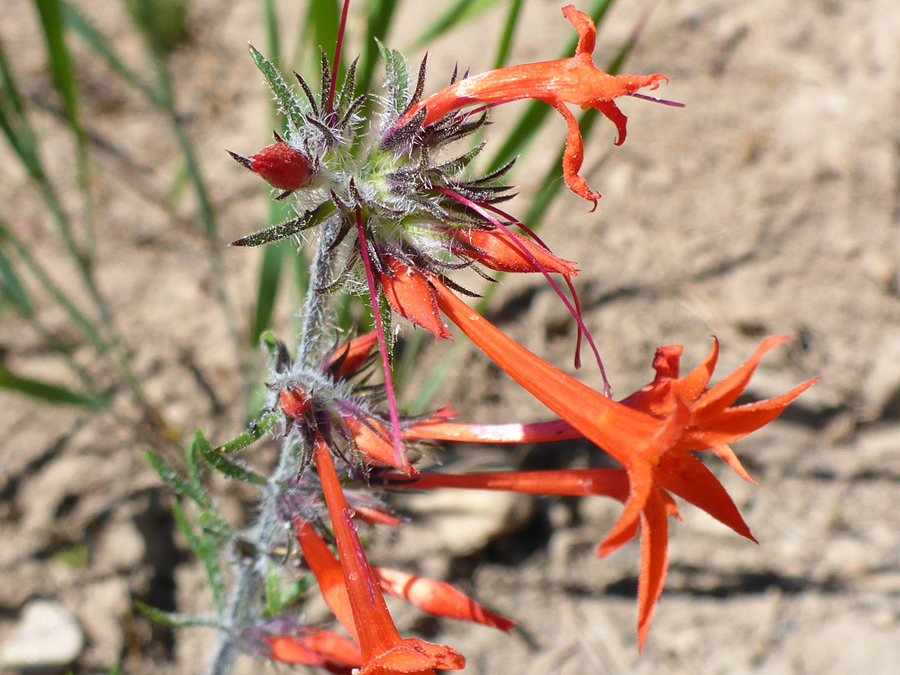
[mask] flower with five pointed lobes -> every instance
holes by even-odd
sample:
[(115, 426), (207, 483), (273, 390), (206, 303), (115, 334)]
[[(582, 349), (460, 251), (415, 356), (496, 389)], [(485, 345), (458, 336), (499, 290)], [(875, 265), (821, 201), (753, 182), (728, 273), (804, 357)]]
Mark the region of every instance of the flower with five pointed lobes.
[(567, 375), (521, 346), (472, 310), (436, 279), (431, 279), (440, 309), (490, 358), (517, 382), (582, 435), (604, 450), (625, 468), (629, 481), (629, 495), (621, 517), (599, 547), (599, 555), (607, 555), (632, 538), (637, 524), (654, 488), (654, 469), (664, 465), (676, 473), (684, 466), (688, 472), (694, 468), (690, 451), (712, 449), (742, 475), (746, 475), (728, 446), (776, 418), (792, 401), (817, 380), (810, 380), (781, 395), (765, 401), (739, 406), (732, 405), (744, 390), (761, 358), (768, 351), (787, 339), (777, 337), (767, 338), (743, 365), (713, 388), (707, 389), (718, 354), (717, 343), (707, 359), (688, 375), (678, 378), (679, 347), (662, 347), (653, 363), (658, 372), (654, 382), (622, 402), (616, 402)]
[(579, 105), (584, 109), (595, 108), (616, 125), (618, 136), (615, 145), (621, 145), (625, 140), (627, 119), (615, 103), (615, 98), (634, 94), (644, 87), (655, 89), (667, 78), (659, 73), (647, 76), (625, 75), (611, 75), (596, 68), (592, 61), (596, 32), (592, 18), (569, 4), (562, 11), (578, 33), (579, 38), (575, 55), (569, 58), (506, 67), (462, 79), (420, 101), (406, 111), (393, 129), (414, 122), (426, 127), (468, 105), (481, 103), (491, 105), (528, 98), (543, 101), (554, 107), (566, 120), (568, 130), (563, 162), (564, 179), (572, 192), (596, 204), (601, 195), (590, 190), (578, 173), (583, 161), (583, 142), (577, 121), (565, 103)]
[[(680, 518), (672, 493), (697, 506), (744, 537), (756, 542), (733, 502), (721, 484), (703, 464), (683, 451), (665, 454), (653, 469), (652, 487), (640, 515), (641, 560), (638, 587), (638, 637), (640, 650), (644, 646), (654, 607), (662, 592), (667, 572), (668, 516)], [(488, 472), (468, 474), (424, 473), (412, 477), (383, 475), (392, 487), (413, 490), (446, 488), (500, 490), (539, 495), (577, 497), (603, 495), (626, 503), (630, 490), (627, 472), (622, 469), (590, 468), (541, 471)], [(565, 422), (560, 420), (534, 424), (473, 425), (442, 422), (416, 430), (423, 438), (488, 443), (549, 442), (566, 438), (580, 438), (581, 434)], [(638, 527), (636, 522), (629, 533), (628, 540), (636, 535)]]
[[(401, 638), (388, 611), (375, 573), (368, 561), (361, 544), (326, 442), (320, 435), (315, 438), (315, 461), (333, 528), (340, 560), (340, 572), (343, 577), (343, 587), (330, 581), (323, 586), (323, 593), (328, 591), (332, 597), (325, 600), (360, 646), (364, 664), (357, 675), (403, 675), (417, 673), (431, 673), (431, 669), (446, 670), (461, 670), (465, 665), (465, 658), (458, 652), (447, 646), (432, 644), (416, 638)], [(304, 546), (304, 534), (300, 529), (301, 546)], [(308, 546), (312, 539), (306, 539)], [(349, 618), (346, 610), (349, 604)]]

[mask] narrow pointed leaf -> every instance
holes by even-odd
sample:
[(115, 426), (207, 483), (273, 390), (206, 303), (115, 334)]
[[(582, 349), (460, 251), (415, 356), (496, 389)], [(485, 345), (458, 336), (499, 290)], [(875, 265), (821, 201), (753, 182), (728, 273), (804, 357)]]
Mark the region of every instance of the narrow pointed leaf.
[(204, 534), (198, 536), (178, 503), (174, 502), (172, 506), (172, 511), (176, 524), (185, 537), (191, 550), (201, 561), (204, 566), (218, 614), (222, 615), (225, 609), (225, 591), (224, 580), (218, 557), (218, 550), (215, 540)]
[(283, 113), (295, 128), (303, 128), (306, 124), (304, 117), (304, 111), (297, 99), (293, 96), (290, 89), (279, 72), (260, 52), (250, 45), (249, 50), (254, 61), (266, 80), (279, 102)]
[(86, 407), (97, 410), (102, 409), (108, 406), (108, 402), (105, 398), (73, 391), (65, 386), (41, 380), (18, 376), (4, 366), (0, 365), (0, 388), (24, 394), (49, 403), (64, 404)]

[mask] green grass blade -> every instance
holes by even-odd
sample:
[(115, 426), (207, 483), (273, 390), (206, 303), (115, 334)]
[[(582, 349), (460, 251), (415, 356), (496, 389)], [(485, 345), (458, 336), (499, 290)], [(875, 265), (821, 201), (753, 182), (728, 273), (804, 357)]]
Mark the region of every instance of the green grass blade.
[[(201, 429), (197, 429), (185, 453), (190, 482), (193, 487), (197, 489), (199, 493), (204, 494), (200, 481), (199, 474), (199, 461), (204, 451), (210, 450), (211, 446)], [(199, 504), (204, 506), (206, 501)]]
[[(254, 314), (249, 337), (250, 344), (255, 347), (259, 343), (259, 339), (263, 332), (271, 327), (273, 313), (281, 278), (285, 258), (293, 252), (297, 255), (293, 238), (289, 238), (264, 247), (257, 288), (257, 293)], [(293, 212), (289, 203), (272, 201), (269, 207), (269, 223), (273, 225), (285, 221)]]
[(266, 485), (266, 479), (259, 474), (240, 465), (226, 459), (224, 455), (209, 449), (202, 449), (201, 454), (204, 460), (212, 467), (218, 471), (231, 478), (257, 485)]
[(263, 19), (266, 32), (267, 42), (267, 50), (270, 57), (275, 63), (281, 63), (281, 56), (280, 41), (278, 29), (279, 22), (274, 0), (264, 0), (263, 7)]
[(201, 511), (198, 517), (198, 524), (203, 532), (221, 541), (224, 541), (233, 535), (233, 531), (218, 512), (214, 508), (210, 507)]
[(33, 306), (26, 291), (9, 259), (1, 248), (0, 251), (0, 282), (3, 295), (9, 302), (13, 303), (16, 307), (24, 316), (29, 317), (33, 315)]
[(270, 61), (251, 45), (249, 48), (251, 56), (281, 105), (281, 111), (295, 128), (303, 128), (306, 123), (304, 117), (304, 111), (279, 72)]
[(68, 28), (77, 34), (85, 43), (89, 47), (103, 59), (111, 69), (118, 73), (129, 83), (141, 91), (155, 105), (162, 107), (163, 102), (158, 93), (132, 69), (128, 68), (99, 31), (73, 6), (66, 0), (62, 0), (62, 6), (63, 20)]
[(419, 49), (449, 30), (478, 16), (502, 0), (458, 0), (446, 10), (428, 26), (414, 43), (411, 49)]
[(110, 346), (97, 330), (93, 322), (84, 315), (69, 298), (52, 280), (47, 273), (31, 254), (28, 248), (8, 229), (0, 219), (0, 241), (8, 241), (13, 247), (17, 254), (44, 288), (63, 308), (74, 322), (80, 327), (88, 338), (101, 353), (107, 352)]
[(513, 39), (521, 17), (521, 9), (523, 0), (511, 0), (508, 15), (500, 41), (494, 63), (494, 69), (503, 67), (506, 63)]
[[(75, 139), (78, 180), (83, 196), (83, 221), (88, 250), (94, 250), (94, 218), (91, 200), (91, 170), (87, 150), (87, 138), (81, 119), (78, 89), (71, 57), (65, 41), (64, 31), (65, 25), (61, 0), (34, 0), (38, 10), (48, 51), (52, 76), (57, 89), (64, 104), (65, 116)], [(85, 264), (90, 265), (89, 259), (85, 257)]]
[(50, 67), (54, 82), (62, 98), (67, 118), (78, 139), (79, 144), (84, 144), (84, 132), (81, 126), (78, 102), (78, 93), (70, 55), (64, 39), (63, 31), (64, 27), (63, 8), (60, 0), (34, 0), (39, 14), (50, 60)]
[(105, 409), (109, 404), (107, 399), (97, 396), (76, 392), (64, 386), (41, 380), (23, 377), (16, 375), (4, 366), (0, 364), (0, 388), (24, 394), (51, 404), (65, 404), (85, 407), (96, 410)]
[[(311, 47), (322, 47), (329, 61), (332, 60), (340, 23), (341, 3), (337, 0), (313, 0), (308, 3), (307, 24), (312, 27), (313, 35), (313, 42)], [(310, 51), (312, 72), (319, 72), (320, 57), (317, 49), (313, 48)], [(342, 67), (333, 77), (339, 75), (344, 71)], [(339, 77), (338, 82), (343, 78)]]
[(135, 605), (137, 610), (146, 616), (155, 623), (175, 629), (187, 627), (204, 627), (221, 628), (221, 624), (218, 620), (208, 617), (170, 612), (156, 609), (136, 600)]
[(429, 407), (440, 386), (452, 367), (457, 366), (460, 350), (463, 342), (457, 342), (447, 351), (444, 357), (437, 366), (429, 374), (410, 407), (410, 414), (414, 416), (423, 414)]
[(211, 504), (209, 498), (201, 486), (185, 479), (161, 457), (153, 452), (148, 451), (143, 454), (146, 461), (157, 473), (163, 481), (169, 485), (174, 491), (190, 499), (200, 506), (205, 508)]
[(370, 90), (373, 77), (378, 60), (377, 40), (384, 41), (389, 29), (398, 5), (398, 0), (374, 0), (370, 5), (366, 26), (366, 31), (362, 41), (362, 53), (357, 74), (357, 86), (359, 91), (365, 92)]

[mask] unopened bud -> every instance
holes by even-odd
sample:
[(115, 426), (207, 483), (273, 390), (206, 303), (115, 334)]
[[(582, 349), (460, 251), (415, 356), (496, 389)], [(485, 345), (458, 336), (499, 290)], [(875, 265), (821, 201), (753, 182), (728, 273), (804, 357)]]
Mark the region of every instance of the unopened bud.
[(280, 401), (283, 412), (288, 416), (297, 419), (302, 418), (309, 408), (311, 404), (311, 400), (301, 388), (280, 391)]
[(248, 168), (262, 177), (272, 186), (282, 190), (291, 191), (308, 185), (313, 175), (312, 167), (306, 157), (287, 142), (280, 141), (266, 147), (251, 157)]

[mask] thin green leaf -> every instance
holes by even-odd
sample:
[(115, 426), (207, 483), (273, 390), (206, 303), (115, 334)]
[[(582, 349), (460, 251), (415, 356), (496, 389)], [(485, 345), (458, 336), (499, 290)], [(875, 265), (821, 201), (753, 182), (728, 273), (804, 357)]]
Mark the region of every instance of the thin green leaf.
[(232, 536), (233, 530), (216, 510), (210, 507), (201, 511), (198, 517), (198, 524), (204, 533), (206, 533), (213, 537), (222, 541), (226, 540)]
[(291, 582), (286, 588), (282, 586), (283, 574), (283, 568), (267, 560), (267, 564), (265, 580), (266, 588), (266, 603), (265, 614), (270, 617), (276, 615), (292, 603), (303, 593), (313, 585), (314, 581), (313, 575), (307, 574)]
[(431, 371), (410, 407), (410, 415), (421, 415), (429, 408), (434, 397), (452, 366), (457, 365), (462, 342), (456, 342), (447, 352), (436, 368)]
[[(85, 225), (85, 233), (89, 248), (93, 248), (93, 228), (94, 220), (90, 196), (91, 170), (87, 154), (87, 138), (81, 119), (78, 91), (72, 60), (65, 40), (63, 10), (61, 0), (35, 0), (39, 14), (47, 47), (53, 79), (64, 105), (65, 116), (76, 142), (76, 157), (78, 169), (78, 183), (84, 195), (83, 221)], [(82, 252), (85, 257), (85, 265), (90, 266), (87, 254)]]
[(191, 442), (186, 450), (186, 461), (189, 473), (189, 478), (192, 485), (199, 490), (202, 490), (199, 477), (199, 460), (203, 452), (211, 450), (211, 446), (209, 442), (206, 438), (202, 430), (198, 429), (195, 432)]
[(172, 511), (176, 524), (185, 537), (192, 552), (201, 560), (207, 574), (215, 605), (220, 616), (225, 612), (225, 588), (215, 540), (205, 534), (198, 536), (178, 503), (174, 502), (172, 506)]
[(266, 485), (266, 478), (257, 473), (227, 459), (221, 454), (211, 449), (201, 451), (203, 459), (213, 468), (230, 477), (241, 481), (259, 485)]
[(48, 403), (73, 405), (87, 407), (96, 410), (108, 407), (109, 403), (107, 399), (97, 396), (76, 392), (64, 386), (45, 381), (23, 377), (16, 375), (4, 366), (0, 364), (0, 388), (24, 394), (44, 401)]
[[(341, 3), (337, 0), (314, 0), (308, 4), (307, 24), (313, 28), (313, 46), (332, 49), (336, 42), (340, 23)], [(312, 59), (312, 68), (318, 70), (320, 62), (320, 57), (317, 50), (313, 49), (311, 53)], [(342, 79), (343, 67), (332, 73), (332, 78)], [(330, 62), (334, 54), (326, 53)], [(334, 71), (334, 64), (332, 63), (332, 71)]]
[(194, 615), (190, 615), (160, 610), (149, 606), (136, 600), (135, 605), (136, 609), (146, 616), (155, 623), (175, 629), (186, 627), (194, 627), (199, 626), (217, 628), (221, 628), (221, 623), (216, 619), (209, 617)]
[(190, 499), (202, 507), (208, 507), (210, 504), (209, 499), (202, 487), (193, 484), (184, 478), (160, 456), (147, 450), (144, 455), (146, 461), (155, 470), (162, 480), (166, 483), (176, 492)]
[(84, 132), (81, 126), (79, 113), (77, 88), (70, 55), (64, 39), (63, 30), (64, 26), (63, 13), (63, 8), (60, 0), (35, 0), (48, 50), (51, 71), (54, 82), (62, 98), (67, 118), (80, 143), (84, 143)]
[(376, 41), (379, 51), (385, 63), (386, 76), (385, 77), (389, 95), (389, 102), (392, 109), (396, 112), (402, 112), (406, 109), (409, 99), (409, 74), (405, 59), (398, 51), (388, 49), (382, 42)]
[(263, 7), (263, 12), (264, 26), (266, 30), (267, 44), (267, 50), (272, 60), (277, 63), (281, 63), (281, 54), (279, 34), (278, 30), (279, 22), (275, 5), (274, 0), (264, 0)]
[[(285, 257), (296, 248), (293, 242), (285, 238), (271, 245), (265, 247), (262, 260), (259, 276), (255, 309), (250, 334), (250, 343), (255, 346), (258, 342), (260, 335), (271, 326), (275, 303), (282, 273)], [(277, 223), (283, 219), (282, 212), (287, 210), (278, 202), (273, 202), (270, 211), (270, 223)]]
[(395, 335), (392, 329), (392, 321), (393, 311), (387, 298), (383, 292), (378, 292), (379, 309), (384, 337), (385, 345), (389, 363), (392, 363), (394, 359)]
[(377, 61), (377, 48), (376, 41), (384, 41), (398, 5), (398, 0), (374, 0), (370, 5), (366, 26), (366, 30), (362, 43), (362, 54), (357, 75), (358, 91), (369, 92)]
[(511, 0), (509, 12), (507, 18), (494, 61), (494, 69), (499, 68), (505, 65), (511, 47), (512, 41), (521, 17), (521, 9), (523, 0)]
[(69, 1), (62, 0), (63, 21), (92, 49), (106, 62), (109, 67), (121, 75), (125, 80), (138, 89), (155, 105), (162, 107), (163, 102), (158, 93), (132, 70), (128, 68), (102, 35)]
[(412, 50), (418, 49), (432, 41), (447, 31), (475, 18), (502, 0), (458, 0), (429, 25), (412, 46)]
[(0, 90), (0, 128), (13, 148), (31, 178), (37, 182), (46, 180), (37, 152), (36, 141), (25, 116), (21, 98), (3, 49), (0, 42), (0, 80), (2, 80), (2, 90)]
[(281, 416), (280, 412), (273, 411), (268, 413), (261, 418), (251, 423), (250, 428), (244, 433), (232, 440), (215, 448), (214, 452), (222, 454), (227, 454), (241, 450), (249, 446), (264, 435), (277, 424)]
[(44, 288), (63, 308), (70, 317), (83, 331), (101, 354), (108, 351), (110, 346), (97, 330), (94, 324), (55, 283), (44, 269), (31, 254), (30, 250), (15, 236), (2, 220), (0, 220), (0, 241), (7, 241), (11, 244), (22, 261)]
[(249, 48), (252, 58), (280, 103), (281, 111), (295, 128), (301, 128), (305, 125), (304, 110), (300, 103), (293, 95), (290, 89), (279, 72), (260, 52), (250, 44)]
[(24, 287), (10, 261), (0, 247), (0, 282), (2, 282), (0, 289), (8, 301), (12, 302), (23, 315), (27, 317), (31, 316), (33, 312), (33, 306)]
[(270, 617), (276, 615), (283, 607), (281, 592), (281, 567), (275, 565), (267, 558), (266, 563), (265, 585), (266, 591), (266, 603), (265, 614)]

